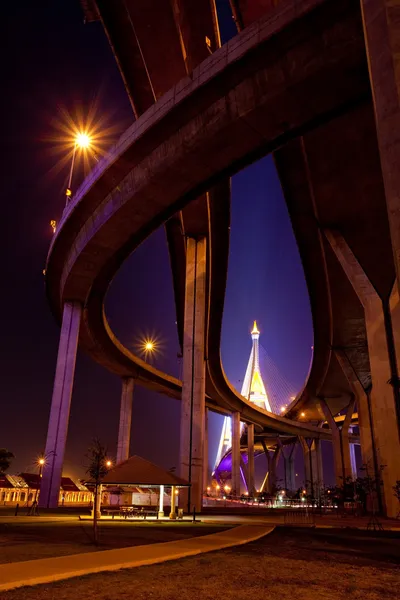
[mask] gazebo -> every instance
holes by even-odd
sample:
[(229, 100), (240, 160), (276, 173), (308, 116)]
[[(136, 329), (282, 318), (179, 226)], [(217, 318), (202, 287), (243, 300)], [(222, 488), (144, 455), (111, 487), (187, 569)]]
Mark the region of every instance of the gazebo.
[(168, 471), (141, 457), (135, 455), (111, 468), (101, 482), (102, 487), (118, 487), (127, 488), (132, 487), (159, 488), (159, 496), (158, 517), (164, 517), (164, 507), (163, 505), (165, 488), (171, 488), (171, 502), (170, 519), (176, 519), (176, 504), (175, 493), (178, 488), (189, 487), (189, 483), (183, 479)]

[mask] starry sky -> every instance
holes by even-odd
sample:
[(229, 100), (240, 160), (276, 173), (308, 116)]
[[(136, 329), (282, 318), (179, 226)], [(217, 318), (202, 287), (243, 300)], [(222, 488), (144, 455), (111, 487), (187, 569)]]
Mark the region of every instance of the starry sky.
[[(2, 134), (0, 138), (2, 179), (2, 214), (0, 232), (2, 271), (0, 357), (0, 446), (12, 450), (16, 457), (10, 472), (32, 469), (37, 455), (44, 449), (57, 352), (59, 329), (50, 312), (45, 295), (43, 270), (52, 233), (49, 220), (61, 218), (69, 166), (61, 142), (67, 116), (92, 114), (112, 129), (108, 142), (115, 141), (133, 120), (130, 105), (110, 48), (100, 23), (84, 24), (79, 0), (40, 1), (23, 0), (7, 4), (0, 24), (4, 50), (1, 54), (2, 90)], [(310, 364), (313, 334), (308, 296), (297, 248), (272, 157), (266, 157), (235, 176), (232, 181), (231, 246), (221, 352), (224, 368), (231, 382), (240, 390), (251, 348), (250, 328), (256, 318), (261, 332), (260, 342), (285, 379), (297, 392), (303, 386)], [(106, 302), (106, 313), (117, 336), (133, 350), (144, 336), (153, 335), (161, 346), (153, 365), (178, 377), (181, 373), (173, 291), (164, 228), (151, 235), (125, 263), (111, 285)], [(78, 356), (65, 463), (65, 474), (77, 477), (84, 473), (85, 453), (93, 437), (98, 436), (114, 454), (116, 448), (121, 382), (80, 352)], [(134, 395), (131, 451), (168, 468), (178, 464), (180, 402), (138, 387)], [(223, 40), (235, 34), (227, 0), (218, 2)], [(215, 458), (222, 418), (213, 414), (210, 419), (210, 467)], [(78, 162), (74, 182), (75, 188), (84, 176), (83, 165)]]

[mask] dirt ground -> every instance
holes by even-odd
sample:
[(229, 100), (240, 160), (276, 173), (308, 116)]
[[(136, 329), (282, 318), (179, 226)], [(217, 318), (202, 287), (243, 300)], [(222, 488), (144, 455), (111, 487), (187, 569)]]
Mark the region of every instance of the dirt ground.
[(18, 523), (14, 521), (9, 523), (0, 523), (0, 564), (87, 552), (170, 541), (217, 532), (227, 528), (215, 525), (198, 524), (177, 522), (173, 523), (141, 522), (103, 522), (99, 524), (99, 546), (93, 546), (92, 522), (75, 521), (63, 522)]
[(400, 586), (400, 535), (388, 532), (373, 535), (362, 531), (339, 530), (277, 529), (270, 535), (256, 542), (230, 549), (157, 565), (116, 572), (98, 574), (51, 584), (0, 593), (0, 600), (75, 600), (80, 597), (89, 600), (121, 600), (133, 598), (137, 600), (174, 600), (181, 598), (188, 600), (247, 600), (251, 598), (265, 598), (269, 600), (379, 600), (398, 597)]

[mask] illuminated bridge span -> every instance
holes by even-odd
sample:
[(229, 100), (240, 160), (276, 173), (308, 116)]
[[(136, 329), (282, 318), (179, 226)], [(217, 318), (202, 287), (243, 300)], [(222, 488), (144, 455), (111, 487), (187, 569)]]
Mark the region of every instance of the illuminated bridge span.
[[(397, 508), (391, 487), (400, 478), (398, 414), (399, 406), (400, 327), (399, 323), (400, 223), (399, 65), (391, 41), (399, 38), (400, 20), (388, 17), (390, 3), (385, 0), (231, 0), (239, 34), (221, 47), (215, 4), (207, 0), (127, 0), (123, 2), (83, 1), (87, 21), (101, 19), (124, 79), (137, 120), (87, 178), (65, 211), (50, 248), (46, 270), (46, 287), (52, 311), (62, 325), (46, 451), (52, 457), (44, 471), (41, 504), (55, 505), (63, 464), (77, 343), (99, 363), (123, 379), (118, 459), (124, 458), (128, 450), (132, 394), (134, 382), (181, 399), (180, 475), (191, 480), (189, 507), (201, 505), (204, 471), (206, 407), (232, 417), (232, 478), (237, 491), (240, 486), (240, 421), (248, 424), (250, 469), (253, 465), (252, 437), (255, 427), (265, 434), (299, 437), (307, 464), (318, 473), (320, 438), (333, 440), (336, 478), (351, 475), (350, 424), (355, 402), (358, 410), (362, 456), (373, 469), (386, 464), (378, 501), (387, 514), (395, 515)], [(283, 416), (270, 413), (236, 392), (226, 378), (221, 364), (220, 343), (229, 247), (230, 213), (230, 176), (254, 160), (273, 152), (304, 268), (310, 299), (314, 331), (314, 357), (307, 384)], [(115, 338), (104, 315), (104, 296), (120, 264), (162, 223), (166, 227), (174, 282), (178, 327), (183, 353), (183, 383), (145, 364)], [(341, 411), (345, 417), (340, 428), (333, 418)], [(317, 426), (326, 420), (331, 429)]]

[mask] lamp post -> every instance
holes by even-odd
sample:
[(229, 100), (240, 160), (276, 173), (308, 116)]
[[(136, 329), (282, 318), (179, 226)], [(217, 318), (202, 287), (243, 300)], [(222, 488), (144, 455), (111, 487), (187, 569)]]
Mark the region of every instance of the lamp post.
[(72, 195), (72, 191), (71, 189), (73, 173), (75, 162), (76, 154), (78, 149), (85, 150), (90, 148), (91, 142), (91, 138), (87, 133), (81, 132), (76, 135), (73, 149), (72, 158), (69, 175), (68, 181), (68, 185), (66, 191), (66, 207)]
[(40, 456), (37, 461), (37, 464), (39, 468), (39, 477), (38, 484), (36, 489), (34, 502), (33, 502), (31, 507), (28, 513), (28, 515), (35, 515), (39, 516), (37, 505), (38, 505), (38, 497), (41, 484), (42, 471), (46, 461), (45, 460), (44, 456)]

